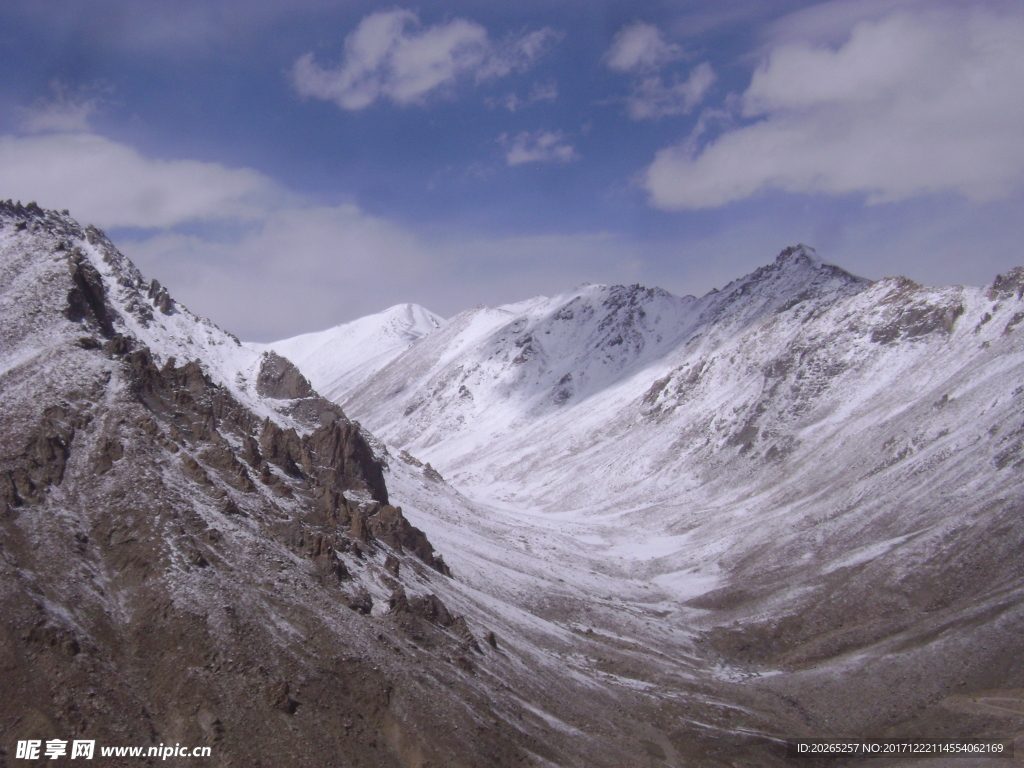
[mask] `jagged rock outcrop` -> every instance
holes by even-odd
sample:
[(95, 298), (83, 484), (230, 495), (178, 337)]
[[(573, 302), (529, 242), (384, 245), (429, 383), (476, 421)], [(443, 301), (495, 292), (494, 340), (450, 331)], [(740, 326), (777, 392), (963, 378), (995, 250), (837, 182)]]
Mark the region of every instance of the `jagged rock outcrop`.
[(108, 338), (115, 334), (106, 304), (106, 290), (101, 277), (96, 269), (78, 250), (68, 258), (68, 268), (74, 286), (68, 292), (65, 316), (70, 320), (78, 322), (89, 321), (96, 326), (102, 335)]
[[(470, 735), (483, 694), (449, 658), (463, 646), (461, 637), (444, 633), (427, 649), (403, 648), (402, 633), (386, 618), (388, 594), (400, 586), (419, 601), (448, 570), (427, 539), (389, 501), (380, 460), (358, 425), (317, 394), (284, 358), (251, 354), (232, 337), (178, 305), (156, 281), (147, 282), (99, 231), (34, 205), (0, 203), (0, 634), (0, 729), (8, 738), (90, 738), (106, 745), (170, 742), (211, 746), (221, 764), (329, 765), (400, 766), (415, 764), (513, 765), (525, 759), (516, 726), (502, 726), (459, 745), (434, 736), (453, 716)], [(427, 668), (440, 684), (409, 674)]]
[(434, 553), (432, 546), (423, 532), (411, 525), (402, 514), (401, 508), (386, 504), (377, 508), (371, 508), (365, 516), (366, 526), (375, 538), (386, 543), (399, 553), (409, 552), (441, 573), (450, 576), (450, 572), (442, 557)]
[(293, 399), (311, 397), (314, 393), (308, 381), (291, 362), (271, 350), (263, 354), (257, 380), (257, 393), (262, 396), (278, 399)]

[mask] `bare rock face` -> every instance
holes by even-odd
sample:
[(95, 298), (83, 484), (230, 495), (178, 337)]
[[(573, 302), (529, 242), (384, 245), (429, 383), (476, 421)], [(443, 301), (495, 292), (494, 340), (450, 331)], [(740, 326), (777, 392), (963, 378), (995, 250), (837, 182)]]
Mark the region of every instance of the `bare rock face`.
[(166, 315), (172, 314), (174, 308), (174, 303), (166, 289), (162, 287), (158, 281), (154, 279), (151, 283), (147, 295), (159, 311)]
[(96, 268), (79, 252), (75, 252), (69, 260), (68, 267), (73, 286), (68, 292), (65, 316), (72, 321), (88, 321), (97, 326), (102, 335), (108, 338), (114, 334), (106, 303), (106, 290), (101, 277)]
[(344, 489), (351, 477), (357, 477), (373, 499), (385, 505), (389, 502), (381, 465), (374, 459), (371, 449), (358, 428), (351, 422), (332, 421), (317, 428), (305, 440), (309, 458), (307, 472), (318, 473), (322, 486), (338, 490)]
[(75, 417), (60, 405), (45, 409), (34, 433), (27, 437), (23, 449), (4, 474), (6, 478), (0, 482), (1, 493), (8, 510), (25, 504), (42, 500), (48, 488), (61, 482), (69, 455), (70, 445), (74, 437), (76, 427), (84, 426), (83, 420)]
[(998, 275), (993, 282), (988, 291), (989, 300), (1010, 299), (1015, 298), (1019, 300), (1024, 298), (1024, 267), (1019, 266), (1010, 270), (1005, 274)]
[[(453, 661), (462, 640), (444, 631), (422, 650), (380, 613), (396, 584), (409, 590), (415, 605), (448, 570), (427, 539), (389, 502), (381, 465), (360, 428), (315, 393), (293, 365), (274, 354), (245, 361), (239, 342), (173, 301), (157, 282), (147, 282), (98, 230), (82, 228), (65, 215), (5, 202), (0, 205), (0, 543), (0, 728), (0, 765), (17, 739), (96, 739), (100, 745), (210, 745), (217, 764), (334, 766), (521, 765), (528, 759), (516, 726), (476, 731), (477, 708), (493, 694), (477, 688)], [(460, 724), (465, 741), (440, 738), (454, 722)]]
[(263, 354), (257, 381), (257, 391), (261, 396), (279, 399), (293, 399), (310, 397), (315, 393), (308, 381), (291, 362), (271, 350)]
[(375, 538), (384, 542), (399, 553), (407, 551), (442, 574), (450, 576), (450, 572), (442, 557), (434, 553), (432, 546), (424, 533), (410, 524), (402, 514), (401, 508), (386, 504), (378, 508), (372, 509), (366, 516), (366, 525)]

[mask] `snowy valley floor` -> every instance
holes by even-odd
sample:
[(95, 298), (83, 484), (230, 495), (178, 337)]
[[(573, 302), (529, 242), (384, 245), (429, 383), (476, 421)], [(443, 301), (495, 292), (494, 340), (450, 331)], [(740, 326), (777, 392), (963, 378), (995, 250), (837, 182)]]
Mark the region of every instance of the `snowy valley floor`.
[[(1018, 590), (1002, 591), (984, 603), (906, 621), (903, 626), (862, 595), (857, 604), (856, 587), (839, 586), (855, 637), (831, 630), (825, 639), (794, 625), (793, 600), (820, 587), (821, 571), (848, 577), (850, 570), (904, 542), (900, 538), (825, 567), (796, 552), (797, 566), (786, 569), (790, 584), (765, 600), (753, 601), (758, 584), (742, 585), (744, 575), (724, 573), (717, 564), (721, 555), (750, 533), (744, 515), (689, 509), (688, 519), (707, 514), (712, 524), (681, 533), (667, 522), (685, 517), (667, 504), (590, 516), (529, 510), (467, 497), (407, 454), (391, 448), (387, 480), (393, 499), (446, 557), (455, 579), (432, 587), (455, 612), (465, 614), (473, 626), (492, 628), (506, 656), (546, 675), (527, 709), (561, 736), (585, 741), (593, 734), (638, 745), (654, 765), (785, 765), (785, 739), (846, 737), (1017, 738), (1024, 732), (1024, 690), (1000, 682), (1014, 676), (1005, 648), (1018, 644), (1024, 625)], [(956, 760), (954, 765), (1009, 765), (1008, 761)], [(652, 516), (664, 519), (662, 535), (652, 535)]]

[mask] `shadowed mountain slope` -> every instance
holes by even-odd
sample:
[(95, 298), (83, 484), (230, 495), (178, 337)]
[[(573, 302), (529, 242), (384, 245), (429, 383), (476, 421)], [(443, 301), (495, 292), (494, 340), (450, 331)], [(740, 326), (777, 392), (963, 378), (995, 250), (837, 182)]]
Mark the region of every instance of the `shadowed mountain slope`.
[[(2, 764), (13, 757), (17, 739), (96, 739), (99, 745), (208, 745), (218, 765), (481, 766), (542, 764), (619, 766), (636, 742), (620, 739), (615, 691), (591, 690), (591, 703), (581, 707), (578, 680), (546, 681), (549, 662), (527, 638), (488, 642), (471, 586), (456, 582), (424, 533), (388, 502), (387, 452), (334, 405), (320, 397), (289, 361), (273, 353), (259, 354), (178, 304), (156, 281), (146, 281), (100, 232), (52, 211), (6, 203), (0, 205), (0, 635)], [(473, 615), (446, 607), (462, 602)]]

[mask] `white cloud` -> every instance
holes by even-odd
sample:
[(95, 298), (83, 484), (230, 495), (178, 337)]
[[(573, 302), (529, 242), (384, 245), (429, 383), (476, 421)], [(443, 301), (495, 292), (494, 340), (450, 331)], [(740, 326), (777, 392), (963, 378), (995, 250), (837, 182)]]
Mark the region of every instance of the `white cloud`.
[[(254, 170), (188, 160), (159, 160), (146, 157), (131, 147), (88, 133), (60, 133), (50, 135), (0, 136), (0, 175), (6, 196), (57, 210), (67, 208), (77, 220), (107, 228), (141, 228), (145, 230), (119, 234), (117, 243), (147, 273), (170, 285), (176, 298), (231, 330), (267, 340), (329, 325), (403, 301), (416, 300), (427, 261), (426, 251), (415, 235), (386, 219), (369, 215), (353, 205), (313, 206)], [(188, 223), (190, 235), (173, 228)]]
[(657, 75), (644, 78), (634, 85), (631, 93), (626, 100), (628, 114), (633, 120), (653, 119), (665, 116), (689, 113), (700, 103), (716, 78), (711, 65), (705, 62), (693, 69), (686, 80), (674, 82), (670, 85), (666, 84), (663, 78)]
[(606, 64), (611, 70), (634, 75), (630, 93), (626, 100), (627, 114), (634, 120), (656, 119), (664, 116), (690, 113), (701, 101), (716, 78), (713, 68), (706, 62), (694, 68), (685, 81), (675, 76), (668, 81), (660, 72), (666, 65), (685, 56), (684, 50), (678, 45), (666, 41), (657, 27), (648, 23), (637, 22), (622, 29), (616, 34), (604, 58)]
[[(766, 28), (766, 40), (775, 45), (814, 42), (837, 47), (846, 41), (852, 28), (859, 23), (867, 21), (879, 21), (897, 10), (912, 11), (924, 9), (928, 6), (938, 7), (943, 4), (942, 0), (825, 0), (775, 19)], [(992, 0), (980, 0), (991, 4)]]
[[(240, 242), (238, 248), (247, 261), (261, 262), (282, 275), (304, 272), (310, 275), (320, 275), (322, 267), (332, 266), (324, 271), (339, 282), (380, 276), (379, 270), (384, 264), (410, 270), (419, 259), (420, 247), (413, 236), (387, 219), (367, 214), (356, 205), (346, 204), (336, 206), (289, 207), (274, 211), (262, 221), (260, 227)], [(282, 259), (281, 254), (288, 254), (288, 259)]]
[(156, 275), (184, 305), (248, 339), (270, 340), (322, 328), (405, 301), (423, 300), (417, 295), (427, 266), (426, 250), (414, 235), (385, 219), (369, 215), (355, 205), (286, 207), (271, 211), (238, 236), (227, 239), (167, 232), (145, 239), (119, 241), (119, 246), (148, 275)]
[(555, 101), (558, 96), (558, 90), (557, 83), (550, 81), (545, 83), (535, 83), (531, 88), (528, 100), (531, 103), (543, 101)]
[[(980, 201), (1004, 198), (1024, 181), (1024, 142), (1020, 141), (1024, 117), (1024, 15), (1019, 10), (997, 11), (982, 6), (910, 4), (880, 15), (878, 3), (868, 3), (872, 15), (852, 23), (839, 45), (792, 39), (793, 26), (780, 25), (791, 37), (773, 46), (739, 101), (741, 115), (756, 121), (727, 131), (701, 149), (696, 134), (683, 144), (659, 151), (644, 178), (653, 206), (669, 209), (713, 208), (770, 189), (799, 193), (864, 194), (869, 203), (897, 201), (928, 193), (955, 192)], [(833, 3), (837, 19), (856, 5)]]
[(343, 63), (335, 68), (323, 68), (310, 52), (295, 61), (292, 72), (294, 86), (303, 95), (330, 101), (347, 110), (362, 110), (380, 99), (388, 99), (399, 105), (420, 104), (433, 95), (453, 87), (460, 78), (470, 78), (479, 82), (527, 69), (543, 54), (558, 36), (553, 30), (546, 28), (494, 43), (484, 27), (469, 20), (457, 19), (421, 29), (417, 14), (406, 9), (370, 14), (345, 38)]
[(247, 340), (268, 341), (325, 328), (405, 302), (414, 302), (450, 316), (480, 302), (496, 305), (569, 288), (583, 280), (636, 281), (641, 278), (642, 250), (635, 243), (606, 232), (551, 233), (505, 238), (459, 232), (431, 241), (383, 218), (372, 216), (352, 205), (281, 209), (229, 241), (200, 236), (164, 233), (142, 240), (118, 240), (118, 244), (146, 275), (157, 277), (178, 301)]
[(90, 131), (89, 120), (99, 109), (99, 96), (87, 96), (81, 92), (72, 92), (58, 81), (51, 83), (52, 96), (48, 98), (39, 98), (30, 107), (21, 109), (20, 129), (26, 133), (65, 133), (86, 132)]
[(536, 61), (550, 49), (553, 44), (564, 36), (549, 27), (545, 27), (522, 35), (511, 35), (499, 43), (493, 46), (483, 66), (473, 74), (477, 82), (508, 75), (514, 72), (523, 72), (531, 68)]
[(146, 158), (131, 147), (86, 132), (22, 137), (0, 136), (0, 174), (6, 196), (58, 209), (68, 208), (77, 219), (103, 227), (166, 227), (189, 221), (204, 221), (257, 216), (265, 210), (265, 201), (274, 193), (272, 182), (252, 169), (231, 169), (219, 164), (189, 160), (162, 160)]
[(554, 162), (565, 163), (578, 159), (574, 146), (567, 142), (562, 132), (538, 130), (534, 132), (521, 132), (511, 139), (506, 133), (499, 136), (498, 141), (506, 147), (506, 161), (509, 166), (531, 163)]
[(681, 58), (685, 54), (680, 46), (666, 41), (657, 27), (648, 23), (637, 22), (622, 29), (616, 34), (605, 56), (605, 63), (609, 68), (619, 72), (632, 73), (653, 71), (674, 60)]

